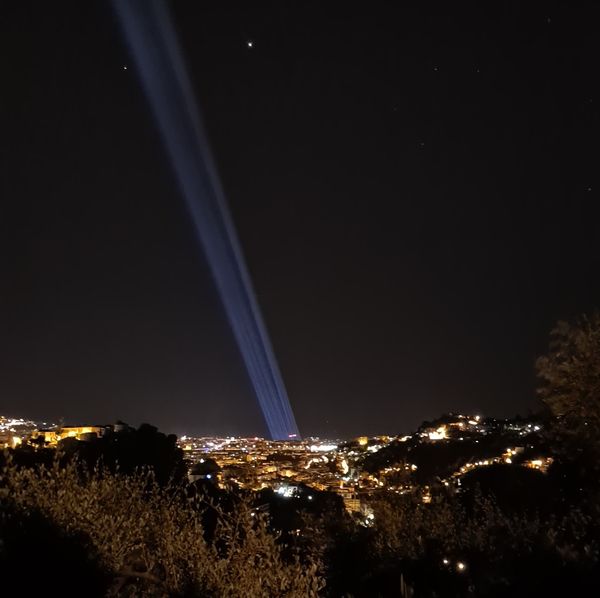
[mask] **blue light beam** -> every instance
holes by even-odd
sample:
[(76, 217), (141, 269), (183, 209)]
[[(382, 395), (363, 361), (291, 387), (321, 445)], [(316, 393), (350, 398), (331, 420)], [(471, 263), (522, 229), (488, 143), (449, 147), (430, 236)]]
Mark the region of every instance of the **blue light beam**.
[(252, 286), (251, 281), (217, 173), (168, 11), (161, 0), (114, 0), (114, 5), (137, 68), (146, 95), (155, 117), (180, 188), (192, 218), (256, 395), (272, 438), (285, 439), (299, 435), (296, 423)]

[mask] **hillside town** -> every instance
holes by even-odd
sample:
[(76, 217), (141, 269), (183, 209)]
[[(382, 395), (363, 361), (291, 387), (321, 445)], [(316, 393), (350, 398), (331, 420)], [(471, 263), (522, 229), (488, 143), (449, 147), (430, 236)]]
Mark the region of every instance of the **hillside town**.
[[(509, 465), (534, 469), (545, 472), (552, 461), (540, 440), (541, 423), (535, 419), (505, 419), (483, 418), (478, 415), (448, 414), (434, 421), (424, 423), (411, 435), (362, 437), (346, 440), (331, 440), (312, 438), (277, 441), (260, 438), (182, 436), (176, 443), (183, 452), (189, 482), (204, 481), (221, 488), (259, 491), (270, 488), (285, 499), (298, 496), (306, 489), (333, 492), (340, 496), (348, 512), (369, 513), (369, 502), (381, 494), (416, 494), (424, 503), (431, 502), (437, 495), (460, 492), (464, 477), (478, 470), (495, 465)], [(91, 443), (105, 435), (126, 434), (131, 429), (127, 424), (62, 426), (0, 415), (0, 446), (7, 448), (26, 446), (36, 448), (64, 446), (68, 443)]]

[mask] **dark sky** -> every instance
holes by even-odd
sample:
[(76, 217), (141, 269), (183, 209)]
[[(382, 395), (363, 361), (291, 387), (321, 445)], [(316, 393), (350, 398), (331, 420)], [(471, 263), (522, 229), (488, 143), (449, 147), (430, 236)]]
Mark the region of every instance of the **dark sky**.
[[(599, 22), (592, 2), (516, 2), (369, 3), (280, 2), (171, 2), (176, 25), (259, 300), (302, 434), (338, 436), (406, 431), (443, 411), (474, 411), (487, 415), (512, 415), (534, 406), (534, 359), (545, 347), (553, 322), (600, 306), (600, 235), (598, 125)], [(0, 413), (80, 422), (148, 421), (175, 433), (264, 434), (263, 422), (194, 232), (110, 5), (102, 2), (44, 3), (17, 0), (0, 3)]]

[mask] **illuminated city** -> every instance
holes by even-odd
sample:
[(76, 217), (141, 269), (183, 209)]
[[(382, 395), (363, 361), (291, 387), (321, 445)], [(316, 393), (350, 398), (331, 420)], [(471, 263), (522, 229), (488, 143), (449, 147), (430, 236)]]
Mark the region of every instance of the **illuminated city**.
[[(220, 488), (255, 491), (271, 489), (284, 498), (293, 498), (311, 490), (333, 492), (340, 496), (349, 512), (370, 512), (369, 502), (386, 493), (418, 495), (425, 504), (438, 494), (460, 492), (462, 478), (471, 471), (493, 465), (510, 465), (546, 471), (553, 459), (537, 448), (541, 426), (537, 421), (499, 420), (451, 413), (433, 424), (426, 424), (410, 435), (369, 437), (363, 436), (348, 440), (329, 440), (317, 438), (274, 440), (259, 438), (181, 436), (177, 443), (183, 451), (190, 482), (202, 479)], [(68, 426), (45, 424), (41, 428), (33, 421), (0, 417), (0, 440), (4, 447), (14, 448), (24, 443), (38, 447), (59, 447), (65, 439), (81, 442), (92, 442), (106, 433), (124, 431), (128, 428), (127, 424)], [(465, 445), (460, 466), (443, 477), (436, 475), (425, 483), (419, 481), (417, 475), (420, 465), (419, 448), (435, 445), (442, 456), (445, 447)], [(498, 450), (498, 441), (514, 445)]]
[(600, 202), (598, 174), (600, 15), (597, 2), (392, 2), (112, 0), (1, 3), (0, 20), (0, 596), (83, 598), (543, 598), (600, 596)]

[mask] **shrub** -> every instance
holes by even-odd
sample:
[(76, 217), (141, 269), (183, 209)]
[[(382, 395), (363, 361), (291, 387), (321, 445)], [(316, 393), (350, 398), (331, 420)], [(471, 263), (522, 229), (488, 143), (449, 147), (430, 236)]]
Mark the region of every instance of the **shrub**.
[[(57, 459), (51, 467), (41, 465), (19, 469), (9, 459), (0, 478), (3, 518), (1, 531), (6, 559), (12, 549), (7, 530), (18, 520), (40, 517), (60, 531), (64, 537), (78, 542), (93, 563), (107, 574), (107, 596), (196, 596), (235, 597), (242, 596), (303, 598), (317, 595), (322, 586), (318, 563), (313, 560), (301, 562), (298, 555), (284, 556), (284, 548), (270, 531), (265, 516), (254, 512), (248, 502), (240, 501), (231, 512), (187, 500), (182, 492), (169, 487), (161, 489), (150, 470), (142, 471), (127, 476), (102, 470), (84, 471), (73, 461), (61, 467)], [(201, 522), (203, 508), (216, 508), (217, 524), (214, 543), (205, 539)]]

